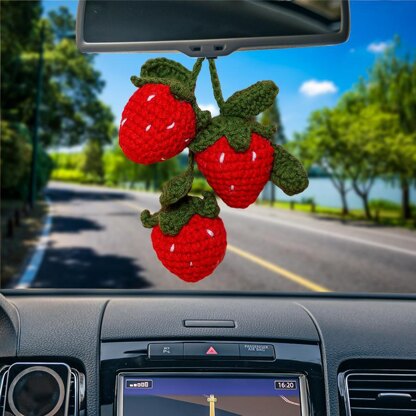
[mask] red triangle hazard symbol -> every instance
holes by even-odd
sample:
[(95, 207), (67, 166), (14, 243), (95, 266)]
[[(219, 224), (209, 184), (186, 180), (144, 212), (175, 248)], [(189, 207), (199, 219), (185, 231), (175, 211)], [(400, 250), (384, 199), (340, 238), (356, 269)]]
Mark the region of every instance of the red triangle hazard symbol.
[(211, 346), (208, 350), (207, 349), (206, 355), (216, 355), (219, 353), (214, 349), (215, 348)]

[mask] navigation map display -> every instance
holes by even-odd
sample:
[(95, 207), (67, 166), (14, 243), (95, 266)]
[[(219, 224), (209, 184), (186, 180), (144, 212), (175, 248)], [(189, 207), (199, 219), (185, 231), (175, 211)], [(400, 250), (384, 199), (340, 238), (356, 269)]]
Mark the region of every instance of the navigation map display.
[(300, 377), (256, 376), (245, 375), (241, 376), (216, 375), (208, 376), (194, 376), (186, 375), (182, 376), (132, 377), (127, 375), (120, 378), (120, 392), (119, 415), (128, 416), (158, 416), (162, 415), (181, 416), (302, 416), (300, 386)]

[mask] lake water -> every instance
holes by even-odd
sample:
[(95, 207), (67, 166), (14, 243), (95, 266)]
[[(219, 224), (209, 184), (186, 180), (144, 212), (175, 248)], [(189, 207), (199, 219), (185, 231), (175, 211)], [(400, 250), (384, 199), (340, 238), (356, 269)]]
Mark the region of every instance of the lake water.
[[(289, 197), (283, 193), (280, 189), (276, 188), (276, 199), (286, 201), (294, 200), (299, 201), (303, 198), (314, 198), (316, 203), (319, 205), (333, 207), (340, 207), (341, 203), (339, 195), (337, 191), (328, 178), (311, 178), (310, 181), (309, 186), (302, 194)], [(392, 201), (400, 204), (401, 200), (401, 191), (399, 187), (385, 182), (381, 180), (377, 180), (370, 191), (370, 199), (383, 199)], [(349, 209), (362, 208), (362, 202), (352, 189), (348, 194)], [(270, 181), (263, 193), (261, 197), (268, 198), (270, 194)], [(413, 187), (411, 190), (411, 200), (413, 204), (416, 204), (416, 192)]]

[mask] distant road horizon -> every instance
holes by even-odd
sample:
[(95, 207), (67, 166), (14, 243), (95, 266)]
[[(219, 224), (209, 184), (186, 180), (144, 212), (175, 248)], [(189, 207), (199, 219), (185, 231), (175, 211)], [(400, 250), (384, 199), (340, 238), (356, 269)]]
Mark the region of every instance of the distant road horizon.
[(245, 210), (237, 210), (222, 206), (221, 215), (228, 233), (228, 247), (225, 259), (213, 274), (197, 284), (187, 284), (171, 274), (159, 262), (153, 250), (150, 238), (150, 230), (143, 228), (139, 220), (139, 211), (146, 208), (156, 212), (159, 208), (158, 194), (135, 192), (102, 187), (76, 185), (51, 182), (46, 192), (50, 202), (50, 228), (34, 256), (38, 260), (29, 264), (30, 273), (26, 273), (26, 281), (14, 281), (14, 287), (53, 288), (87, 288), (177, 290), (235, 290), (293, 292), (323, 292), (327, 291), (352, 292), (390, 292), (403, 293), (416, 292), (416, 233), (408, 230), (350, 224), (302, 213), (274, 209), (254, 205)]

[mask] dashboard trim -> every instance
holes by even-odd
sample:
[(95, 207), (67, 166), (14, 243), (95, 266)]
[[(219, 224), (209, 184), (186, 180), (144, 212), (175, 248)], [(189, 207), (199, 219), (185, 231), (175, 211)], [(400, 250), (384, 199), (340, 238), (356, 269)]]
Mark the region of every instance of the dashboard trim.
[(29, 288), (31, 289), (0, 289), (0, 295), (6, 296), (10, 302), (10, 297), (32, 297), (43, 296), (66, 297), (74, 296), (87, 297), (95, 297), (114, 300), (120, 297), (124, 298), (147, 297), (153, 297), (157, 298), (164, 297), (212, 297), (216, 298), (227, 297), (250, 298), (283, 298), (288, 300), (295, 299), (313, 300), (318, 299), (326, 300), (331, 299), (354, 300), (399, 300), (404, 301), (408, 300), (412, 301), (416, 300), (416, 293), (381, 293), (337, 292), (285, 292), (249, 291), (214, 291), (210, 290), (202, 291), (198, 290), (192, 291), (175, 291), (143, 289), (43, 289)]

